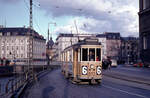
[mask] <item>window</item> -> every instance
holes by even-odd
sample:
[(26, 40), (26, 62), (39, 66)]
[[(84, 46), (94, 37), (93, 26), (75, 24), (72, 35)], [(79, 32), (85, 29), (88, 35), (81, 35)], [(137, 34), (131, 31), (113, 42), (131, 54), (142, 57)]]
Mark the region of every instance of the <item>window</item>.
[(67, 54), (67, 61), (70, 61), (70, 55), (69, 57), (70, 51), (68, 51)]
[(9, 32), (7, 32), (7, 36), (10, 36), (12, 34)]
[(96, 61), (101, 61), (101, 50), (102, 49), (98, 48), (96, 50)]
[(5, 50), (5, 48), (6, 47), (2, 46), (2, 50)]
[(19, 46), (16, 46), (16, 50), (19, 50)]
[(95, 61), (95, 48), (90, 48), (89, 51), (89, 61)]
[(143, 49), (147, 49), (147, 39), (145, 35), (143, 38)]
[(9, 46), (7, 46), (7, 50), (9, 50)]
[(25, 55), (21, 54), (21, 58), (23, 58), (23, 56)]
[(149, 8), (150, 8), (150, 1), (148, 0), (143, 0), (143, 10)]
[(146, 0), (143, 0), (143, 10), (146, 9)]
[(4, 33), (0, 32), (0, 36), (4, 35), (2, 34)]
[(88, 61), (88, 49), (86, 48), (82, 48), (82, 61)]

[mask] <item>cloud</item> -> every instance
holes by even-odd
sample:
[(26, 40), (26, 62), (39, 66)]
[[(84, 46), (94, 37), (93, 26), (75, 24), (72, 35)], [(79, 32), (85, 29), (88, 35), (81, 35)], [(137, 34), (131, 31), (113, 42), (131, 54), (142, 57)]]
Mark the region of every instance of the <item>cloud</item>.
[(5, 3), (9, 3), (7, 4), (11, 3), (15, 3), (21, 0), (0, 0), (0, 2)]
[[(80, 31), (87, 32), (103, 32), (107, 31), (114, 32), (119, 32), (122, 34), (120, 35), (126, 36), (131, 35), (130, 33), (135, 36), (138, 36), (138, 13), (137, 15), (138, 9), (138, 1), (136, 0), (83, 0), (85, 1), (79, 0), (39, 0), (41, 7), (41, 9), (45, 10), (47, 15), (50, 15), (54, 17), (70, 16), (77, 17), (81, 17), (78, 21), (78, 26), (80, 30)], [(70, 24), (69, 23), (64, 26), (58, 27), (56, 31), (60, 31), (58, 29), (65, 32), (69, 32), (69, 28)], [(86, 28), (82, 26), (86, 24)]]

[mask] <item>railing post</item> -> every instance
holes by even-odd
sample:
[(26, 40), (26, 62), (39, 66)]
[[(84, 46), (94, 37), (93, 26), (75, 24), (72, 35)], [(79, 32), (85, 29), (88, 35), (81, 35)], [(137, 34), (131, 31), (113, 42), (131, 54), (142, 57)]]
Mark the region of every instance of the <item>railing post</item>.
[(6, 85), (5, 88), (5, 93), (8, 93), (8, 87), (10, 80), (9, 80)]
[(1, 83), (0, 85), (0, 94), (1, 92)]
[(11, 83), (11, 90), (13, 94), (14, 91), (14, 78)]

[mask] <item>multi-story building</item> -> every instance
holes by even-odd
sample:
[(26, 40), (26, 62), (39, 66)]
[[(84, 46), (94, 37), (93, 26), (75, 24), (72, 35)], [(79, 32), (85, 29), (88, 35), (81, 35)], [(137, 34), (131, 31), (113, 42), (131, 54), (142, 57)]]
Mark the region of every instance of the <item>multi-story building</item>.
[(57, 49), (56, 50), (57, 60), (60, 61), (61, 56), (60, 55), (63, 50), (67, 47), (72, 45), (78, 42), (78, 40), (82, 40), (87, 37), (96, 36), (92, 34), (68, 34), (60, 33), (56, 40)]
[(111, 57), (109, 58), (119, 61), (120, 59), (120, 46), (121, 44), (120, 33), (113, 33), (109, 32), (107, 33), (108, 32), (105, 33), (107, 41), (106, 39), (106, 45), (107, 57)]
[(88, 37), (96, 37), (99, 41), (100, 42), (102, 43), (103, 58), (107, 58), (109, 56), (111, 58), (118, 60), (118, 56), (119, 54), (118, 52), (120, 48), (120, 33), (109, 33), (107, 32), (103, 34), (59, 34), (59, 35), (56, 40), (57, 46), (58, 47), (56, 51), (56, 55), (58, 56), (57, 60), (60, 61), (60, 55), (61, 53), (65, 48), (78, 42), (78, 40), (82, 40)]
[(140, 7), (139, 14), (139, 29), (140, 35), (139, 33), (140, 39), (140, 56), (142, 60), (146, 65), (150, 65), (150, 43), (149, 45), (150, 41), (150, 0), (139, 0)]
[(137, 62), (137, 61), (139, 58), (139, 38), (133, 37), (121, 37), (121, 45), (120, 50), (121, 48), (121, 54), (120, 52), (121, 56), (120, 55), (121, 61), (120, 59), (121, 62), (119, 63), (132, 63)]
[[(36, 65), (45, 65), (46, 63), (46, 41), (43, 36), (40, 35), (35, 31), (28, 28), (24, 28), (24, 27), (22, 28), (0, 28), (0, 58), (3, 59), (3, 58), (7, 59), (11, 61), (15, 61), (17, 63), (15, 64), (24, 65), (28, 65), (29, 61), (30, 58), (31, 59), (33, 60), (30, 60), (31, 64)], [(32, 33), (32, 37), (31, 35)]]

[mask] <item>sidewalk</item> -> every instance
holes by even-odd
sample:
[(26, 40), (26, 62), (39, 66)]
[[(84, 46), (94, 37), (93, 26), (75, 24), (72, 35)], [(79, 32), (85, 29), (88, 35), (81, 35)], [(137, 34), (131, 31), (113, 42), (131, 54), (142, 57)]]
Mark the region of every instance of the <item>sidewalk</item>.
[(118, 68), (118, 72), (116, 69), (114, 71), (113, 68), (110, 70), (105, 70), (103, 71), (103, 75), (106, 76), (114, 78), (123, 80), (127, 81), (134, 82), (142, 84), (150, 85), (150, 77), (147, 75), (146, 77), (145, 75), (143, 76), (139, 74), (135, 73), (134, 75), (134, 71), (132, 75), (130, 71), (130, 73), (128, 72), (120, 72)]

